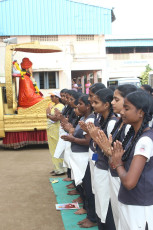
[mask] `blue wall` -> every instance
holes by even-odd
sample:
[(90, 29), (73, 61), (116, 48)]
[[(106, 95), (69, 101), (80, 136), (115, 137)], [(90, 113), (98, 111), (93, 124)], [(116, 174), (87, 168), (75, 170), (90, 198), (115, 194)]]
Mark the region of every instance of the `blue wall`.
[(140, 47), (144, 46), (148, 47), (146, 46), (153, 46), (153, 39), (144, 39), (138, 38), (140, 39), (114, 39), (110, 40), (112, 39), (108, 40), (106, 38), (106, 47), (134, 47), (138, 46), (136, 47), (140, 46)]
[(75, 2), (71, 2), (70, 0), (4, 0), (0, 2), (0, 36), (26, 35), (73, 35), (77, 34), (81, 35), (86, 34), (111, 34), (111, 9), (102, 8), (102, 7), (93, 6)]

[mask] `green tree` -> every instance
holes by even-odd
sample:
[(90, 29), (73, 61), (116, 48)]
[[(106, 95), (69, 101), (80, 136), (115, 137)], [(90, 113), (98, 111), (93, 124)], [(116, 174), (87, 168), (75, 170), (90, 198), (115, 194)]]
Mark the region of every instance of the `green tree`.
[(146, 84), (148, 84), (149, 76), (149, 72), (153, 70), (150, 66), (149, 64), (144, 67), (146, 68), (145, 71), (141, 74), (140, 79), (141, 85)]

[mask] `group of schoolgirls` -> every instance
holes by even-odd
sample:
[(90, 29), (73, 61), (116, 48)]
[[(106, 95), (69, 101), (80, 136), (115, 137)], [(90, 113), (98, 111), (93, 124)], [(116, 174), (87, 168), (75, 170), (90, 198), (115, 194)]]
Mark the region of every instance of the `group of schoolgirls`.
[(81, 228), (89, 228), (98, 225), (98, 229), (103, 230), (135, 230), (139, 229), (146, 230), (153, 230), (153, 130), (149, 127), (149, 123), (152, 119), (153, 111), (153, 98), (144, 90), (138, 89), (133, 85), (128, 84), (119, 86), (113, 91), (107, 88), (101, 83), (95, 83), (89, 89), (89, 95), (81, 94), (72, 90), (63, 89), (61, 92), (61, 98), (65, 106), (61, 114), (57, 109), (55, 112), (61, 123), (59, 140), (55, 152), (54, 157), (64, 157), (64, 166), (68, 168), (66, 181), (72, 181), (72, 184), (66, 186), (74, 189), (68, 192), (69, 195), (80, 194), (80, 197), (74, 200), (83, 203), (83, 208), (75, 212), (76, 215), (86, 213), (86, 218), (78, 222)]

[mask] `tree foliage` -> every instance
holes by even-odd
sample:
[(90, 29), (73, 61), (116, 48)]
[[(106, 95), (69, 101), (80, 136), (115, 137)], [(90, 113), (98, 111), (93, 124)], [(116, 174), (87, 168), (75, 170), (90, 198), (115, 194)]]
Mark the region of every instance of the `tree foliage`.
[(149, 76), (149, 72), (153, 70), (150, 66), (149, 64), (144, 67), (146, 68), (145, 71), (141, 74), (140, 79), (141, 85), (146, 84), (148, 84)]

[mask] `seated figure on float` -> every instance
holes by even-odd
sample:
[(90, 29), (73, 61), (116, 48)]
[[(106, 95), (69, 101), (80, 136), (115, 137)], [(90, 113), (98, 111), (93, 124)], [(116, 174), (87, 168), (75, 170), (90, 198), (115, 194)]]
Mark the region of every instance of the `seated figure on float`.
[(20, 107), (28, 108), (29, 107), (34, 105), (40, 101), (43, 100), (42, 94), (39, 90), (33, 77), (32, 76), (32, 63), (28, 58), (24, 58), (22, 59), (21, 68), (22, 68), (21, 75), (19, 83), (19, 90), (18, 103)]

